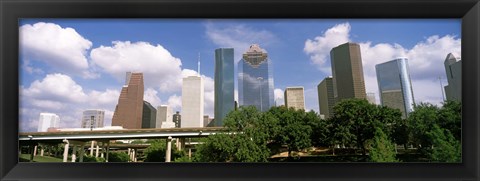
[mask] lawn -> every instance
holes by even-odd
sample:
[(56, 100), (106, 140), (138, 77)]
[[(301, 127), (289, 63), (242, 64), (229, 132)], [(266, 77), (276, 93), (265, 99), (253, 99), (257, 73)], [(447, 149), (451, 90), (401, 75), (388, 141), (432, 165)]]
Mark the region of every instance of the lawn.
[[(63, 159), (47, 156), (42, 156), (36, 155), (38, 156), (35, 156), (33, 161), (36, 162), (63, 162)], [(30, 158), (30, 154), (21, 154), (20, 157), (20, 162), (29, 162)]]

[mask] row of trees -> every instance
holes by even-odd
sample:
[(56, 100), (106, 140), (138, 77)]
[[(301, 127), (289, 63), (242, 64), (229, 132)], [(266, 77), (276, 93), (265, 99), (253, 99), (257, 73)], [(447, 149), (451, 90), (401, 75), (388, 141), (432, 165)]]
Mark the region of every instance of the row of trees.
[(373, 105), (362, 99), (350, 99), (338, 103), (334, 108), (334, 117), (327, 119), (320, 119), (319, 115), (313, 111), (307, 112), (281, 106), (272, 108), (266, 112), (259, 112), (253, 107), (242, 107), (229, 113), (225, 119), (224, 127), (228, 128), (225, 132), (210, 136), (204, 140), (204, 144), (198, 146), (193, 160), (203, 162), (265, 162), (273, 155), (278, 154), (284, 147), (288, 152), (288, 158), (292, 157), (292, 153), (308, 149), (312, 147), (329, 147), (335, 156), (335, 147), (342, 146), (360, 151), (362, 156), (368, 155), (370, 161), (381, 162), (396, 162), (395, 144), (404, 145), (405, 149), (410, 145), (414, 147), (416, 152), (431, 161), (452, 162), (460, 162), (461, 154), (461, 104), (457, 102), (445, 102), (441, 108), (430, 104), (421, 103), (415, 106), (415, 111), (411, 113), (407, 119), (402, 119), (400, 111), (382, 106)]

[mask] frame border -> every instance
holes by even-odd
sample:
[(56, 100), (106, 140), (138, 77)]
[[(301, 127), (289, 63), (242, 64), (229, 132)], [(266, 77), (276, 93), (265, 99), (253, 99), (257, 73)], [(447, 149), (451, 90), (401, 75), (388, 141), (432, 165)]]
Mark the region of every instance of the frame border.
[[(246, 0), (242, 1), (232, 0), (144, 0), (140, 1), (124, 0), (0, 0), (0, 135), (0, 180), (156, 180), (160, 179), (171, 180), (294, 180), (302, 179), (307, 180), (325, 179), (332, 180), (460, 180), (471, 181), (478, 180), (480, 171), (479, 116), (479, 98), (480, 42), (480, 0), (336, 0), (284, 0)], [(469, 60), (462, 63), (463, 91), (462, 151), (463, 159), (462, 164), (396, 163), (242, 163), (112, 163), (107, 164), (95, 163), (34, 163), (18, 163), (18, 123), (19, 101), (18, 22), (18, 18), (249, 18), (286, 18), (290, 19), (307, 18), (462, 18), (462, 59)]]

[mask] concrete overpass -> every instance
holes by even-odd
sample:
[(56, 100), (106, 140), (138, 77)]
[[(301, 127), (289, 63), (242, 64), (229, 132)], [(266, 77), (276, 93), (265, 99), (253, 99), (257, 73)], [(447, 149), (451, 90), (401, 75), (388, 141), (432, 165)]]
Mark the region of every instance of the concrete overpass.
[[(68, 156), (69, 146), (73, 144), (73, 150), (71, 158), (73, 163), (75, 162), (77, 153), (80, 154), (79, 160), (82, 162), (86, 144), (87, 142), (91, 141), (90, 155), (93, 156), (94, 149), (96, 158), (100, 155), (101, 158), (105, 154), (107, 163), (110, 147), (110, 140), (146, 139), (154, 139), (163, 138), (167, 139), (167, 143), (166, 162), (170, 162), (171, 152), (171, 142), (173, 138), (176, 138), (178, 149), (182, 149), (185, 145), (185, 138), (200, 137), (204, 137), (226, 130), (222, 127), (206, 127), (202, 128), (172, 128), (150, 129), (132, 129), (110, 130), (74, 131), (42, 132), (25, 132), (19, 134), (19, 145), (28, 145), (30, 148), (30, 160), (33, 160), (33, 156), (35, 156), (37, 151), (37, 145), (40, 143), (65, 143), (65, 147), (62, 161), (67, 162)], [(128, 153), (130, 157), (130, 161), (136, 162), (136, 149), (134, 145), (132, 148), (128, 148)], [(189, 155), (191, 155), (191, 150), (189, 150)], [(102, 148), (100, 154), (100, 147)], [(43, 148), (41, 152), (43, 155)]]

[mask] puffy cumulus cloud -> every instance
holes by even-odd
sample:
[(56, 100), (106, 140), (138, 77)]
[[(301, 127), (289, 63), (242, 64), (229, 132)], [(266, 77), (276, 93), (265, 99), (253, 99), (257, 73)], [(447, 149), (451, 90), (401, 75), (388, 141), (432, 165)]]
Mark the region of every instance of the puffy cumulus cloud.
[(281, 89), (277, 89), (279, 88), (275, 89), (274, 90), (274, 98), (277, 106), (284, 105), (284, 91)]
[(41, 61), (52, 67), (57, 71), (61, 71), (67, 73), (72, 73), (83, 76), (85, 78), (95, 78), (97, 75), (88, 71), (89, 66), (86, 55), (88, 50), (92, 47), (92, 42), (86, 39), (78, 33), (72, 28), (65, 28), (53, 23), (48, 23), (40, 22), (32, 25), (28, 24), (22, 25), (19, 29), (19, 40), (21, 55), (25, 59)]
[(156, 108), (161, 105), (162, 105), (161, 99), (159, 98), (157, 94), (158, 92), (155, 90), (151, 88), (147, 88), (144, 92), (144, 100), (148, 102), (153, 106)]
[(114, 41), (111, 46), (101, 46), (92, 50), (90, 56), (94, 65), (100, 67), (102, 70), (111, 75), (120, 81), (124, 80), (126, 72), (143, 72), (145, 87), (156, 87), (162, 92), (173, 92), (179, 90), (181, 85), (179, 81), (181, 78), (182, 73), (181, 66), (181, 60), (175, 57), (161, 45), (152, 45), (147, 42), (136, 42), (132, 43), (129, 41)]
[(60, 127), (79, 127), (81, 123), (81, 117), (85, 109), (102, 109), (106, 111), (105, 119), (106, 125), (109, 125), (120, 93), (118, 90), (113, 90), (107, 89), (103, 91), (93, 90), (87, 92), (69, 76), (67, 75), (57, 73), (55, 74), (48, 74), (41, 80), (34, 81), (27, 87), (20, 86), (20, 131), (24, 132), (31, 131), (37, 131), (39, 115), (42, 112), (48, 112), (57, 114), (60, 118)]
[(21, 88), (21, 95), (37, 99), (50, 100), (57, 100), (61, 102), (65, 102), (80, 103), (86, 101), (87, 95), (83, 91), (82, 87), (75, 82), (72, 78), (66, 75), (56, 73), (58, 74), (48, 74), (42, 81), (36, 80), (27, 88)]
[[(461, 39), (452, 35), (439, 36), (435, 34), (420, 41), (410, 49), (404, 47), (398, 44), (381, 43), (375, 44), (368, 42), (356, 42), (360, 44), (366, 91), (375, 93), (377, 102), (379, 102), (379, 96), (375, 69), (375, 65), (392, 60), (398, 57), (407, 57), (409, 60), (409, 66), (413, 89), (416, 102), (429, 102), (437, 104), (442, 100), (441, 91), (438, 80), (439, 76), (445, 77), (445, 72), (443, 63), (448, 53), (452, 53), (455, 55), (461, 55)], [(304, 48), (305, 53), (309, 55), (312, 62), (318, 66), (321, 71), (331, 75), (331, 69), (329, 52), (334, 47), (347, 42), (352, 42), (349, 38), (351, 26), (347, 23), (334, 26), (313, 40), (307, 39)]]
[(227, 47), (234, 48), (235, 54), (235, 64), (241, 59), (241, 55), (247, 51), (251, 44), (260, 43), (260, 47), (267, 47), (272, 44), (278, 41), (276, 36), (272, 32), (265, 30), (261, 30), (252, 28), (243, 24), (231, 24), (224, 26), (220, 26), (216, 25), (214, 19), (205, 24), (206, 32), (207, 37), (215, 44), (220, 47)]
[(338, 24), (324, 32), (323, 34), (314, 38), (313, 40), (309, 39), (306, 40), (304, 48), (304, 52), (310, 56), (310, 60), (316, 65), (317, 65), (319, 69), (328, 74), (331, 74), (330, 61), (329, 53), (331, 49), (341, 44), (345, 43), (349, 41), (349, 35), (351, 28), (350, 23), (345, 23), (341, 24)]
[(172, 109), (173, 110), (180, 111), (182, 103), (182, 101), (181, 96), (178, 96), (175, 94), (169, 97), (167, 102), (168, 104)]

